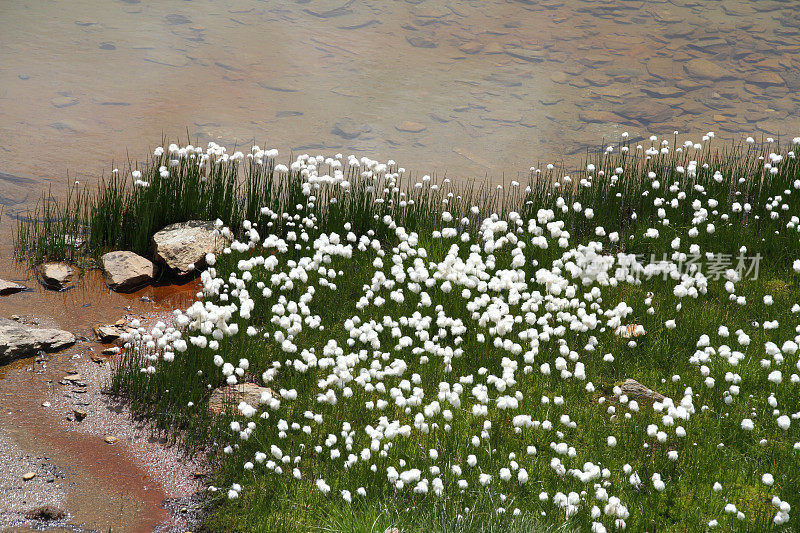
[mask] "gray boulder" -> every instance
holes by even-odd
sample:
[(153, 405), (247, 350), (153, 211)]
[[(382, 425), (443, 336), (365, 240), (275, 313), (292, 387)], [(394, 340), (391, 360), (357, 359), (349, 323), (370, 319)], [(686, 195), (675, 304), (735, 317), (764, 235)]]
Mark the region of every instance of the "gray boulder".
[(74, 343), (76, 339), (74, 335), (66, 331), (56, 329), (32, 328), (8, 319), (0, 318), (0, 363), (5, 363), (17, 358), (35, 354), (38, 350), (51, 351), (57, 351)]
[(216, 235), (214, 222), (208, 221), (189, 221), (169, 225), (156, 233), (152, 238), (155, 260), (166, 265), (178, 275), (184, 275), (206, 267), (205, 257), (206, 253), (219, 253), (229, 244), (229, 240), (220, 235)]
[(71, 286), (73, 276), (75, 272), (73, 268), (68, 264), (63, 262), (51, 262), (38, 265), (36, 270), (40, 281), (46, 288), (57, 290), (63, 290)]
[(123, 292), (131, 291), (148, 283), (155, 277), (156, 268), (153, 262), (130, 251), (115, 251), (104, 254), (101, 258), (101, 263), (108, 286), (113, 290)]

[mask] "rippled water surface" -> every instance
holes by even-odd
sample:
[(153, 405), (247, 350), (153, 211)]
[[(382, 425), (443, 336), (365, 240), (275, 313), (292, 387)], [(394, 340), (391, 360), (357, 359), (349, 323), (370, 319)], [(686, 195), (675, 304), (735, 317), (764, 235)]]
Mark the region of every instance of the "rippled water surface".
[(467, 177), (513, 178), (535, 163), (580, 152), (626, 130), (632, 134), (715, 131), (719, 137), (796, 135), (800, 128), (800, 13), (794, 0), (492, 0), (348, 1), (338, 0), (252, 1), (56, 1), (31, 0), (0, 3), (0, 200), (9, 214), (33, 201), (49, 182), (64, 184), (66, 176), (88, 179), (108, 170), (112, 161), (141, 158), (163, 135), (247, 146), (253, 142), (296, 152), (352, 153), (396, 160), (411, 170)]

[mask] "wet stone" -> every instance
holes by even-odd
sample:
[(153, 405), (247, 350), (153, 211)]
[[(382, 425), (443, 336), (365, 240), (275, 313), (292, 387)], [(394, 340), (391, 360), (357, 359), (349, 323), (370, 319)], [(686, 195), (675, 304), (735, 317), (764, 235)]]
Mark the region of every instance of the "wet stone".
[(44, 263), (37, 266), (36, 271), (40, 281), (46, 288), (54, 290), (63, 290), (71, 286), (73, 276), (75, 272), (73, 268), (68, 264), (63, 262), (53, 262), (49, 263)]
[(156, 267), (151, 261), (131, 251), (115, 251), (104, 254), (101, 258), (101, 262), (106, 282), (110, 289), (121, 292), (127, 292), (147, 284), (155, 277)]
[(26, 290), (26, 286), (13, 282), (2, 279), (0, 279), (0, 295), (7, 295)]
[(745, 78), (746, 83), (752, 84), (764, 87), (773, 86), (783, 86), (785, 83), (783, 78), (776, 72), (771, 72), (763, 71), (747, 75)]
[(41, 350), (46, 351), (54, 351), (59, 350), (74, 343), (76, 339), (74, 335), (66, 331), (55, 329), (42, 329), (29, 327), (12, 320), (0, 318), (0, 364), (16, 358), (35, 354)]

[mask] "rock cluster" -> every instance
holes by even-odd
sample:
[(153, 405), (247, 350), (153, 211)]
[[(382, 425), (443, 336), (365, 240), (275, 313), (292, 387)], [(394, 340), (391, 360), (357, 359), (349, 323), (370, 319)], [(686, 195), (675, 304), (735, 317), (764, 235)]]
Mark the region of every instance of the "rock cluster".
[(101, 263), (108, 286), (113, 290), (120, 292), (127, 292), (135, 290), (151, 282), (155, 277), (158, 269), (157, 264), (163, 264), (171, 273), (181, 276), (190, 274), (206, 266), (205, 258), (207, 253), (220, 253), (231, 241), (218, 234), (214, 222), (195, 220), (168, 225), (152, 236), (152, 244), (153, 261), (130, 251), (113, 251), (102, 256)]

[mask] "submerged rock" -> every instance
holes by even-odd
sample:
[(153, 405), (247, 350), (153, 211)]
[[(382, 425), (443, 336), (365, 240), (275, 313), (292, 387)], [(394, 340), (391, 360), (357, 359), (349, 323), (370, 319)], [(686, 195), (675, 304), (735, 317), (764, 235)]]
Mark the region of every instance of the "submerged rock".
[(12, 320), (0, 318), (0, 363), (4, 363), (19, 357), (31, 355), (40, 350), (49, 351), (57, 351), (74, 343), (76, 339), (73, 334), (63, 330), (56, 329), (30, 328)]
[(694, 77), (704, 79), (717, 80), (730, 79), (736, 77), (734, 73), (715, 62), (702, 58), (696, 58), (689, 61), (685, 64), (685, 68), (688, 74)]
[(225, 237), (215, 234), (215, 226), (213, 221), (189, 221), (169, 225), (156, 233), (152, 238), (155, 261), (164, 263), (178, 275), (185, 275), (205, 267), (205, 257), (207, 253), (219, 253), (230, 243)]
[(225, 410), (226, 405), (231, 405), (236, 406), (243, 401), (254, 407), (258, 406), (263, 393), (276, 397), (278, 396), (272, 389), (260, 386), (254, 383), (241, 383), (241, 384), (219, 387), (213, 390), (208, 405), (210, 411), (215, 414), (222, 414)]
[(46, 288), (54, 290), (63, 290), (70, 287), (72, 283), (72, 279), (75, 271), (70, 265), (64, 262), (51, 262), (41, 264), (37, 266), (36, 270), (40, 281)]
[(404, 132), (415, 133), (419, 133), (425, 130), (426, 126), (422, 124), (416, 122), (408, 121), (403, 121), (395, 126), (398, 131)]
[(131, 291), (148, 283), (155, 277), (156, 267), (153, 262), (130, 251), (115, 251), (104, 254), (100, 259), (108, 286), (113, 290), (123, 292)]
[(25, 290), (27, 286), (2, 279), (0, 279), (0, 295), (6, 295), (11, 294)]

